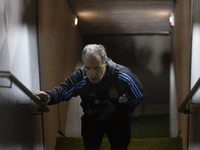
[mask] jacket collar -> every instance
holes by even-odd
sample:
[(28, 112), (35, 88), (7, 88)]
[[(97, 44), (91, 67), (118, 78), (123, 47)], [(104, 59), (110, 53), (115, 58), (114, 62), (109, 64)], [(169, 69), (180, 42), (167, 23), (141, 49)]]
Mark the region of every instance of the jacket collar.
[(114, 62), (109, 58), (108, 59), (108, 66), (107, 64), (108, 70), (108, 75), (109, 77), (112, 73), (113, 75), (116, 67), (116, 63)]

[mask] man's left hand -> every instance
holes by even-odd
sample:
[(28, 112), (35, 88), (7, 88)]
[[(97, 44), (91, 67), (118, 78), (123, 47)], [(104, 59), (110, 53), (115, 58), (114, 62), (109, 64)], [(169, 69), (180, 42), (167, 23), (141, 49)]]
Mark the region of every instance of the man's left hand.
[(102, 121), (106, 121), (111, 119), (115, 114), (115, 106), (108, 100), (104, 100), (106, 101), (108, 105), (105, 109), (100, 109), (99, 107), (99, 111), (103, 112), (102, 113), (102, 115), (100, 117), (96, 118), (97, 120)]

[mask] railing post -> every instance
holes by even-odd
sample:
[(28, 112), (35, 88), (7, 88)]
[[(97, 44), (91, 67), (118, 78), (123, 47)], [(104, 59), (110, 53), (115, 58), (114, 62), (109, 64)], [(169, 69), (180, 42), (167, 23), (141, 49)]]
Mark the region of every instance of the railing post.
[(198, 80), (190, 91), (188, 95), (187, 96), (178, 109), (179, 112), (184, 112), (182, 113), (186, 112), (190, 112), (189, 108), (185, 108), (188, 103), (199, 88), (200, 86), (200, 77)]

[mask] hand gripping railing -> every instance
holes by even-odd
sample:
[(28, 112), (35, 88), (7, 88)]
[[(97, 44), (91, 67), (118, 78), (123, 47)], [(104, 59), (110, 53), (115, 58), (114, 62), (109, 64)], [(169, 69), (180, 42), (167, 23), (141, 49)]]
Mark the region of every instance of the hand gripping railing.
[(30, 97), (30, 99), (31, 99), (38, 105), (42, 108), (42, 111), (47, 112), (49, 112), (49, 108), (44, 104), (35, 96), (33, 94), (29, 89), (25, 86), (13, 75), (9, 72), (7, 71), (0, 71), (0, 79), (1, 77), (4, 78), (8, 78), (11, 82), (12, 85), (12, 82), (15, 83), (16, 87), (17, 85), (19, 89), (20, 88), (26, 95)]
[(185, 108), (188, 103), (199, 88), (200, 86), (200, 77), (198, 80), (190, 91), (188, 95), (187, 96), (178, 109), (179, 112), (188, 113), (190, 112), (190, 110), (186, 108)]

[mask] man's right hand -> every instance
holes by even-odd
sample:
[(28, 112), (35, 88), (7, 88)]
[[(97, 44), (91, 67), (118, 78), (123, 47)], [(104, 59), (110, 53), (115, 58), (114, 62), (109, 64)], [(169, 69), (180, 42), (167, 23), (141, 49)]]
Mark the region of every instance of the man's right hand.
[(33, 95), (37, 96), (42, 100), (40, 101), (44, 102), (45, 105), (49, 103), (50, 101), (50, 97), (46, 92), (37, 90), (34, 92), (33, 91)]

